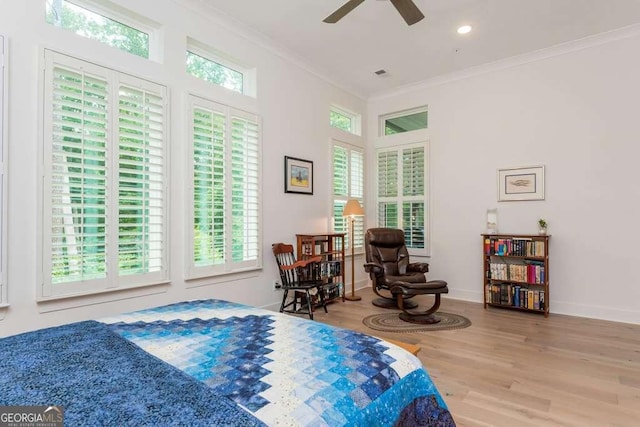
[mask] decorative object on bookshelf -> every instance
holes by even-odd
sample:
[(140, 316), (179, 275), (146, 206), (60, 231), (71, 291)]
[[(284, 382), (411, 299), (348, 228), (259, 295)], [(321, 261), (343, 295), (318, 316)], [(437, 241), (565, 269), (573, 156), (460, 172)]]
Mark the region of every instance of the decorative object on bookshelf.
[(296, 193), (313, 195), (313, 163), (314, 162), (293, 157), (285, 156), (285, 193)]
[(343, 216), (349, 218), (350, 226), (349, 245), (351, 249), (351, 295), (345, 295), (345, 299), (351, 301), (357, 301), (362, 300), (360, 296), (355, 295), (355, 256), (354, 249), (355, 245), (354, 230), (355, 216), (364, 216), (364, 211), (358, 200), (354, 199), (349, 199), (346, 204), (343, 211)]
[(483, 234), (483, 267), (484, 307), (490, 306), (542, 313), (547, 317), (549, 313), (549, 235), (535, 235), (501, 234), (495, 235)]
[(497, 208), (492, 208), (494, 209), (487, 209), (487, 229), (486, 233), (489, 234), (497, 234), (498, 232), (498, 215)]
[(498, 185), (498, 201), (514, 201), (537, 200), (544, 200), (544, 166), (534, 166), (532, 167), (525, 167), (505, 169), (498, 169), (497, 173)]
[(465, 328), (471, 325), (471, 321), (464, 316), (438, 311), (433, 315), (440, 320), (436, 323), (426, 324), (407, 323), (400, 319), (397, 314), (391, 313), (386, 313), (371, 315), (364, 318), (362, 322), (366, 326), (374, 330), (389, 332), (409, 333), (412, 332), (431, 331), (460, 329)]
[(542, 218), (541, 217), (538, 221), (538, 234), (541, 235), (546, 235), (547, 233), (547, 225), (548, 225), (546, 220)]

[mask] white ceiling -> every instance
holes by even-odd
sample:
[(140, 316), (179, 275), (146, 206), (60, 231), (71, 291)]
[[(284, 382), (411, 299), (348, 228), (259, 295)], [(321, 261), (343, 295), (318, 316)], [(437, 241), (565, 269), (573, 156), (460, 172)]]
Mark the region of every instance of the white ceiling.
[[(364, 97), (468, 68), (518, 55), (627, 26), (640, 23), (640, 0), (413, 0), (427, 18), (409, 27), (388, 0), (367, 0), (336, 24), (326, 24), (321, 21), (347, 0), (200, 0), (202, 7), (208, 7), (268, 39), (278, 47), (301, 59), (322, 75)], [(473, 32), (463, 36), (457, 34), (456, 29), (463, 24), (473, 25)], [(384, 69), (389, 73), (384, 77), (377, 77), (373, 71)]]

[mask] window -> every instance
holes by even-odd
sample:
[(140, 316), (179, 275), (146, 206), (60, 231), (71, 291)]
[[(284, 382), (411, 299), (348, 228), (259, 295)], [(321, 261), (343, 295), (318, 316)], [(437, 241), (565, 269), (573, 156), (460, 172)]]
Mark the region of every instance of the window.
[(99, 41), (108, 45), (144, 58), (149, 58), (150, 38), (149, 29), (145, 32), (132, 24), (130, 25), (123, 23), (126, 18), (123, 13), (118, 20), (108, 16), (109, 11), (93, 10), (80, 6), (81, 2), (74, 2), (66, 0), (46, 0), (46, 21), (52, 25), (70, 30), (80, 36)]
[(330, 126), (334, 128), (340, 129), (347, 132), (358, 135), (360, 134), (360, 119), (358, 115), (352, 113), (340, 108), (332, 106), (330, 110), (330, 116), (329, 118)]
[(7, 304), (6, 264), (7, 259), (6, 254), (6, 205), (7, 183), (5, 171), (6, 155), (6, 119), (7, 115), (6, 108), (7, 102), (5, 86), (7, 71), (7, 43), (4, 37), (0, 34), (0, 306)]
[(44, 271), (42, 298), (101, 291), (159, 283), (167, 280), (166, 185), (165, 173), (166, 151), (166, 87), (54, 52), (45, 49), (44, 131), (43, 254)]
[(189, 74), (209, 82), (214, 83), (231, 90), (241, 93), (243, 93), (243, 74), (240, 72), (227, 67), (214, 61), (187, 50), (186, 58), (187, 70)]
[(255, 97), (255, 71), (241, 65), (234, 60), (226, 59), (226, 55), (208, 46), (188, 37), (187, 43), (186, 60), (186, 69), (187, 73), (198, 78), (236, 92)]
[(404, 229), (407, 246), (416, 255), (426, 255), (428, 247), (426, 204), (427, 199), (426, 170), (426, 145), (425, 143), (398, 148), (378, 149), (377, 156), (378, 179), (377, 186), (378, 226), (382, 227), (399, 228)]
[(189, 277), (202, 277), (261, 268), (261, 259), (260, 140), (259, 120), (257, 116), (190, 95), (189, 110), (193, 161), (191, 170), (192, 184), (191, 245)]
[[(332, 210), (334, 221), (334, 231), (346, 233), (345, 244), (346, 248), (351, 248), (349, 224), (349, 219), (342, 216), (345, 205), (349, 199), (357, 199), (362, 206), (364, 206), (364, 149), (340, 142), (334, 141), (332, 149), (333, 179), (332, 187), (333, 189), (333, 203)], [(354, 228), (354, 248), (364, 248), (364, 217), (355, 217)]]
[(411, 131), (427, 128), (428, 116), (426, 107), (420, 108), (384, 116), (381, 117), (381, 126), (383, 130), (382, 134), (386, 136)]

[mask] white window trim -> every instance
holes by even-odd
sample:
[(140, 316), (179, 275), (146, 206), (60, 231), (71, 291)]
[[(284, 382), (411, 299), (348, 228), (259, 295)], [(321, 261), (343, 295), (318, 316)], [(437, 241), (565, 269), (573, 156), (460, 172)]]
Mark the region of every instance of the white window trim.
[[(428, 112), (428, 105), (423, 105), (425, 106), (421, 106), (409, 109), (391, 113), (379, 116), (378, 125), (378, 135), (383, 138), (393, 136), (395, 135), (385, 135), (385, 121), (391, 119), (395, 118), (414, 114), (422, 112)], [(424, 131), (426, 128), (422, 129), (417, 129), (413, 131), (408, 132)]]
[(8, 114), (7, 110), (8, 102), (7, 77), (8, 77), (8, 39), (4, 36), (0, 34), (0, 307), (8, 306), (7, 261), (7, 196), (7, 143), (8, 139), (7, 122)]
[[(241, 73), (243, 77), (243, 85), (242, 94), (248, 96), (256, 98), (256, 69), (241, 63), (241, 62), (213, 48), (190, 37), (187, 37), (187, 43), (186, 52), (191, 52), (206, 59), (221, 65), (234, 71)], [(223, 87), (224, 86), (216, 85), (222, 87), (235, 93), (240, 93)], [(208, 83), (215, 84), (213, 82)]]
[[(424, 242), (424, 249), (408, 248), (408, 251), (411, 256), (417, 256), (428, 257), (431, 253), (431, 217), (430, 213), (431, 209), (431, 199), (430, 176), (431, 169), (430, 162), (430, 144), (428, 139), (423, 141), (404, 144), (381, 146), (377, 147), (375, 151), (375, 160), (376, 174), (375, 190), (376, 200), (375, 204), (376, 218), (376, 226), (379, 226), (378, 209), (379, 203), (386, 200), (395, 201), (400, 205), (404, 202), (418, 201), (425, 203), (425, 210), (424, 227), (426, 235)], [(398, 170), (398, 197), (381, 198), (378, 194), (379, 176), (377, 172), (378, 153), (382, 152), (397, 151), (399, 160), (402, 156), (402, 151), (405, 149), (417, 148), (415, 147), (423, 147), (425, 156), (424, 165), (425, 169), (424, 180), (425, 196), (402, 196), (402, 189), (403, 179), (400, 164)], [(399, 228), (403, 229), (402, 215), (399, 211), (398, 218), (398, 224)]]
[[(39, 133), (42, 146), (39, 152), (39, 182), (38, 215), (40, 219), (37, 233), (40, 243), (38, 254), (38, 284), (36, 298), (38, 302), (50, 301), (88, 295), (97, 295), (109, 292), (140, 288), (169, 283), (170, 236), (169, 231), (169, 211), (170, 201), (168, 172), (170, 167), (169, 155), (170, 137), (171, 132), (169, 114), (169, 91), (164, 85), (125, 73), (104, 65), (97, 64), (49, 49), (41, 48), (42, 70), (39, 86), (41, 97), (39, 104), (42, 120), (39, 127)], [(50, 223), (51, 215), (45, 208), (50, 205), (45, 201), (48, 185), (46, 178), (50, 172), (46, 160), (51, 156), (51, 144), (46, 141), (46, 128), (51, 122), (51, 113), (45, 99), (50, 90), (51, 83), (46, 73), (48, 69), (53, 70), (54, 57), (63, 64), (80, 64), (85, 69), (96, 67), (103, 70), (108, 74), (116, 76), (116, 81), (126, 81), (133, 78), (141, 89), (148, 85), (162, 88), (164, 100), (164, 133), (163, 156), (165, 160), (163, 174), (163, 189), (165, 196), (163, 210), (165, 219), (162, 232), (163, 244), (162, 268), (160, 272), (143, 275), (143, 280), (137, 275), (108, 277), (103, 280), (108, 286), (95, 286), (95, 281), (83, 281), (84, 289), (72, 289), (68, 292), (53, 292), (52, 285), (47, 275), (51, 272), (50, 247), (50, 234), (46, 229)], [(108, 214), (118, 218), (118, 195), (111, 196), (112, 202)], [(117, 232), (112, 233), (108, 244), (117, 248), (118, 242)], [(114, 123), (110, 123), (108, 138), (112, 139), (118, 132)], [(112, 188), (117, 188), (117, 177), (112, 173), (107, 185)], [(117, 150), (110, 149), (111, 165), (119, 163), (116, 158)], [(117, 264), (117, 249), (109, 258), (109, 262)], [(115, 97), (112, 91), (109, 101), (110, 105), (115, 105)], [(130, 87), (136, 86), (128, 82)]]
[[(333, 104), (330, 106), (330, 110), (341, 115), (349, 117), (351, 120), (351, 129), (348, 133), (355, 134), (353, 135), (361, 136), (362, 128), (362, 120), (361, 115), (342, 107)], [(333, 128), (340, 131), (347, 132), (342, 129), (338, 128)]]
[[(330, 227), (335, 233), (335, 222), (333, 204), (335, 200), (344, 200), (345, 204), (352, 197), (351, 195), (343, 196), (336, 196), (333, 192), (334, 185), (333, 178), (333, 154), (334, 146), (339, 146), (350, 151), (354, 150), (359, 151), (363, 157), (362, 165), (363, 169), (362, 196), (359, 201), (363, 209), (366, 213), (366, 167), (367, 163), (366, 154), (366, 150), (362, 147), (332, 138), (330, 146), (331, 172), (330, 177), (331, 203), (329, 215), (331, 219)], [(364, 236), (366, 229), (366, 215), (361, 217), (363, 223), (362, 244), (354, 247), (354, 254), (358, 255), (364, 253)], [(347, 228), (345, 231), (346, 240), (345, 238), (345, 254), (350, 256), (351, 252), (351, 239), (349, 238), (350, 230), (349, 220), (347, 220)], [(348, 173), (348, 182), (347, 186), (350, 193), (351, 185), (351, 173)], [(348, 159), (351, 160), (351, 155)]]
[[(231, 261), (223, 264), (211, 266), (194, 266), (193, 253), (194, 242), (193, 238), (194, 222), (193, 205), (194, 195), (193, 174), (194, 176), (193, 157), (194, 145), (192, 128), (194, 108), (198, 106), (209, 108), (213, 106), (225, 113), (228, 118), (234, 115), (256, 120), (258, 127), (258, 184), (262, 185), (262, 163), (263, 159), (262, 146), (262, 123), (259, 115), (222, 104), (193, 93), (187, 93), (187, 110), (185, 128), (186, 129), (187, 153), (185, 157), (187, 162), (186, 175), (188, 190), (185, 195), (185, 204), (188, 208), (186, 220), (185, 279), (189, 288), (203, 286), (197, 279), (210, 278), (216, 278), (216, 282), (222, 282), (239, 278), (253, 277), (252, 272), (263, 268), (263, 236), (264, 232), (262, 218), (262, 187), (259, 188), (258, 209), (258, 255), (256, 261), (247, 261), (235, 264)], [(230, 254), (230, 244), (228, 239), (225, 243), (225, 251)], [(226, 215), (230, 216), (231, 206), (226, 206)], [(224, 172), (228, 177), (231, 173), (231, 168)], [(231, 125), (229, 120), (225, 125), (228, 130)], [(229, 159), (230, 155), (225, 152), (225, 158)], [(229, 275), (233, 275), (233, 279), (228, 279)]]

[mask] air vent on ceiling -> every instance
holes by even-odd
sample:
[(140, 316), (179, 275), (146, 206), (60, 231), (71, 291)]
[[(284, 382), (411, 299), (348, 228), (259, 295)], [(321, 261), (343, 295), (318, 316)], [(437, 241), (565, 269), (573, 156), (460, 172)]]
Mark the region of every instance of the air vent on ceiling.
[(374, 73), (379, 76), (383, 76), (387, 75), (387, 71), (383, 69), (381, 69), (374, 72)]

